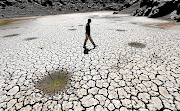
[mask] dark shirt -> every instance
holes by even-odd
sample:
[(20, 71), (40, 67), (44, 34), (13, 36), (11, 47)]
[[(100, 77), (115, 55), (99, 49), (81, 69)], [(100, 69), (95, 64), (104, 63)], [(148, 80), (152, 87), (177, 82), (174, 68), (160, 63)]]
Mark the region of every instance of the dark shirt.
[(89, 37), (90, 35), (90, 24), (88, 22), (86, 25), (86, 35), (87, 33)]

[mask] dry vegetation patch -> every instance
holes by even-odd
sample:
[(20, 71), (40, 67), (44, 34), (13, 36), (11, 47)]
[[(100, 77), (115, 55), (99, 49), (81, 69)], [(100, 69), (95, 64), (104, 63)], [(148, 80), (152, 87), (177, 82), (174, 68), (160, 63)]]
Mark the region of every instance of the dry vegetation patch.
[(50, 74), (38, 81), (35, 85), (36, 88), (43, 91), (45, 94), (50, 95), (56, 94), (57, 92), (61, 91), (65, 88), (67, 87), (69, 79), (70, 79), (70, 74), (68, 72), (64, 71), (57, 71), (59, 72), (54, 72)]

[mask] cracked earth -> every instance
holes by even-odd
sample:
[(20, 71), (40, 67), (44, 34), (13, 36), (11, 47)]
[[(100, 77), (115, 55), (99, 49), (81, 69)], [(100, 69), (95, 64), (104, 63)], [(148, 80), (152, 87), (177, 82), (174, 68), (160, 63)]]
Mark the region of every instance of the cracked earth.
[[(8, 110), (11, 111), (17, 110), (24, 111), (34, 110), (32, 111), (45, 111), (49, 110), (54, 111), (66, 110), (71, 111), (73, 110), (78, 111), (84, 110), (91, 111), (120, 111), (155, 111), (159, 110), (168, 111), (176, 111), (180, 110), (180, 38), (180, 25), (169, 26), (168, 28), (149, 27), (143, 24), (166, 24), (170, 22), (142, 17), (133, 17), (123, 14), (112, 15), (113, 12), (91, 12), (89, 13), (81, 13), (39, 17), (35, 19), (14, 22), (8, 25), (0, 26), (0, 111)], [(37, 81), (48, 75), (48, 72), (59, 71), (64, 70), (71, 73), (71, 77), (67, 88), (51, 96), (44, 94), (41, 90), (34, 88)], [(90, 51), (89, 54), (84, 54), (83, 44), (85, 37), (85, 25), (88, 18), (92, 18), (91, 29), (91, 34), (93, 39), (98, 46), (97, 48)], [(145, 44), (145, 47), (141, 48), (132, 47), (127, 44), (132, 43), (132, 42)], [(87, 46), (89, 49), (93, 48), (92, 44), (88, 41)]]

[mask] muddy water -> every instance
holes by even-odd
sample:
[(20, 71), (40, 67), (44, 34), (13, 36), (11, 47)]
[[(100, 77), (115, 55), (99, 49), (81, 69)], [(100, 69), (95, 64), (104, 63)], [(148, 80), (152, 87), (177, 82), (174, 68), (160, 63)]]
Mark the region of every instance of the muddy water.
[(35, 17), (32, 17), (28, 18), (22, 18), (8, 19), (4, 19), (0, 20), (0, 26), (8, 25), (15, 22), (28, 20), (33, 19), (35, 19)]

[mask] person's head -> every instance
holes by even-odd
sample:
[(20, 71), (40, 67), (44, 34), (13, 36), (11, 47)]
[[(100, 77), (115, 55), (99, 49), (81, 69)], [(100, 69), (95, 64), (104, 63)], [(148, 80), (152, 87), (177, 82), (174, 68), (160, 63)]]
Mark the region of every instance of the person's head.
[(88, 19), (88, 23), (91, 23), (91, 19)]

